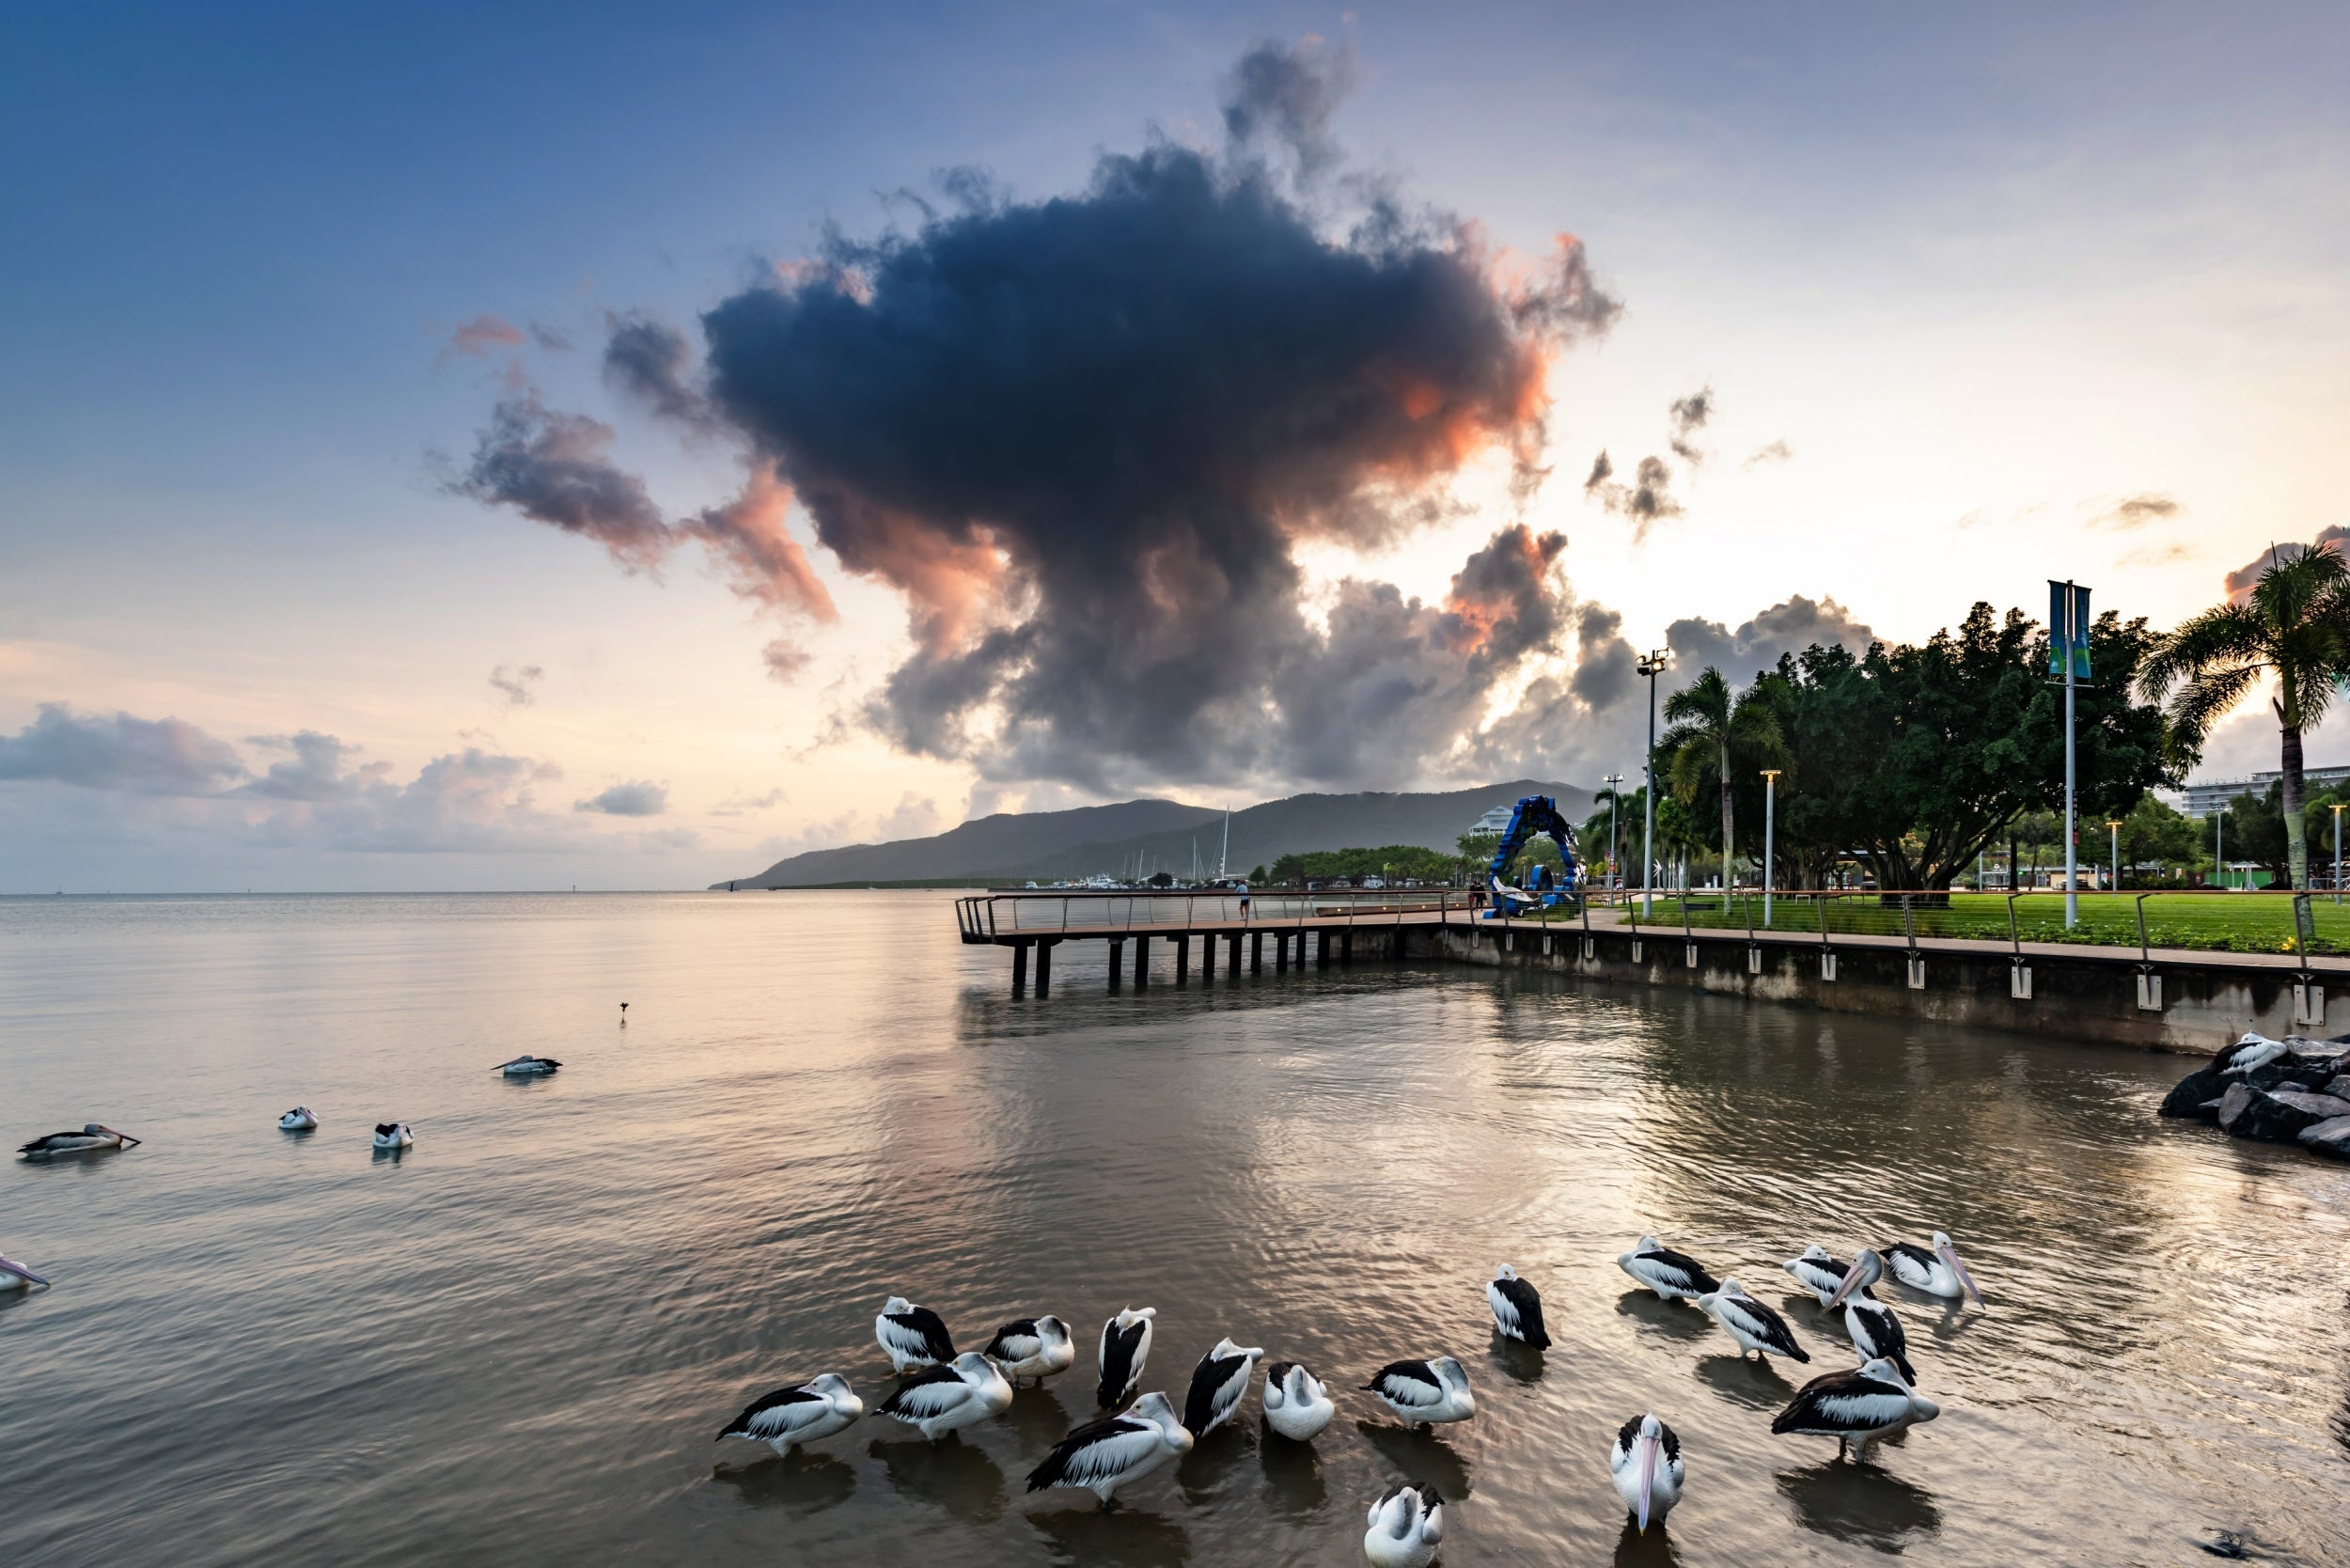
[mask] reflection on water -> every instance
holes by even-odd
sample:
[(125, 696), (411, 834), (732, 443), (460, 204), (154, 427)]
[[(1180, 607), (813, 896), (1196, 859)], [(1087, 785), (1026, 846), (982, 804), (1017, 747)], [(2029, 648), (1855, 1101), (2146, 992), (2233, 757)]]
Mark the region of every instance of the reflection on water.
[(1613, 1561), (1620, 1568), (1676, 1568), (1683, 1560), (1668, 1528), (1653, 1521), (1649, 1530), (1641, 1532), (1635, 1518), (1627, 1514), (1614, 1550)]
[[(1355, 1562), (1369, 1500), (1403, 1478), (1446, 1495), (1448, 1560), (1555, 1563), (2170, 1561), (2217, 1528), (2246, 1529), (2269, 1563), (2350, 1560), (2349, 1170), (2151, 1116), (2182, 1063), (2132, 1052), (1465, 969), (1311, 969), (1106, 996), (1099, 950), (1061, 949), (1050, 1000), (1009, 998), (1002, 956), (959, 947), (944, 898), (848, 893), (819, 896), (0, 901), (0, 1100), (9, 1142), (98, 1117), (149, 1139), (123, 1153), (0, 1168), (0, 1243), (58, 1281), (0, 1310), (0, 1560), (138, 1556), (178, 1563), (825, 1561), (981, 1563)], [(1084, 1493), (1025, 1494), (1026, 1475), (1090, 1408), (1094, 1330), (1125, 1304), (1160, 1309), (1148, 1388), (1173, 1393), (1220, 1334), (1314, 1367), (1340, 1418), (1310, 1447), (1265, 1433), (1253, 1406), (1104, 1515)], [(1079, 1327), (1079, 1365), (998, 1419), (939, 1443), (875, 1417), (788, 1460), (710, 1435), (755, 1392), (833, 1370), (876, 1407), (891, 1386), (870, 1325), (890, 1293), (932, 1305), (967, 1345), (1008, 1319), (1052, 1310)], [(1842, 1329), (1778, 1271), (1807, 1242), (1853, 1247), (1950, 1231), (1993, 1301), (1988, 1312), (1888, 1287), (1939, 1419), (1846, 1465), (1826, 1439), (1772, 1436), (1768, 1419), (1802, 1380), (1855, 1359)], [(1614, 1257), (1646, 1230), (1784, 1299), (1810, 1366), (1748, 1359), (1697, 1309), (1628, 1288)], [(1690, 1480), (1668, 1529), (1631, 1532), (1605, 1468), (1614, 1430), (1650, 1409), (1681, 1435)], [(1359, 1388), (1395, 1356), (1443, 1354), (1469, 1366), (1480, 1406), (1469, 1423), (1411, 1435)], [(1482, 1285), (1506, 1260), (1542, 1289), (1554, 1348), (1541, 1355), (1495, 1336)], [(407, 1156), (367, 1157), (372, 1123), (398, 1115), (422, 1129)], [(555, 1076), (508, 1081), (489, 1068), (525, 1050), (565, 1061)], [(274, 1119), (298, 1100), (320, 1111), (318, 1133), (288, 1138)]]

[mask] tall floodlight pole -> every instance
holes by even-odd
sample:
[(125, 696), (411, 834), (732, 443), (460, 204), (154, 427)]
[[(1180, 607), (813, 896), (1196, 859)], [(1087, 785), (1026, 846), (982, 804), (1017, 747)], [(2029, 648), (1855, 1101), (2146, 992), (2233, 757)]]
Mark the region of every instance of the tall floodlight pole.
[(2333, 880), (2334, 902), (2341, 903), (2342, 849), (2342, 813), (2344, 808), (2342, 803), (2337, 803), (2332, 806), (2334, 837), (2334, 871)]
[(2051, 580), (2050, 650), (2052, 662), (2060, 665), (2064, 681), (2065, 735), (2065, 802), (2066, 892), (2064, 924), (2068, 930), (2078, 925), (2078, 891), (2076, 745), (2076, 688), (2078, 675), (2089, 673), (2089, 590), (2070, 581), (2060, 583)]
[(2111, 839), (2111, 869), (2109, 888), (2113, 891), (2120, 891), (2118, 837), (2118, 830), (2122, 823), (2117, 820), (2108, 820), (2107, 823)]
[(2225, 808), (2223, 805), (2214, 810), (2215, 828), (2215, 852), (2216, 874), (2222, 891), (2227, 887), (2223, 849), (2224, 843), (2224, 822)]
[(1771, 923), (1773, 904), (1772, 890), (1773, 886), (1775, 827), (1775, 783), (1781, 770), (1766, 769), (1762, 771), (1766, 782), (1766, 807), (1765, 849), (1762, 867), (1764, 901), (1764, 928), (1768, 929)]
[(1616, 888), (1621, 889), (1622, 886), (1620, 862), (1620, 840), (1617, 808), (1620, 794), (1620, 786), (1625, 776), (1619, 773), (1604, 776), (1603, 782), (1609, 787), (1610, 881)]
[(1653, 846), (1656, 785), (1654, 763), (1656, 715), (1656, 677), (1668, 666), (1669, 651), (1655, 651), (1641, 657), (1636, 665), (1637, 672), (1648, 680), (1650, 688), (1648, 741), (1644, 769), (1643, 917), (1653, 915)]

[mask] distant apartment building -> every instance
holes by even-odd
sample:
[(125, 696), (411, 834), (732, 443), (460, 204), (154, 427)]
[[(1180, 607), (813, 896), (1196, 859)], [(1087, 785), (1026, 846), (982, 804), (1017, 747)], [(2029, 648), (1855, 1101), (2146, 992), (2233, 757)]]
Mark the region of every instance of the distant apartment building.
[(1514, 802), (1490, 808), (1467, 831), (1474, 836), (1500, 836), (1507, 831), (1515, 808)]
[[(2191, 817), (2207, 818), (2246, 792), (2264, 796), (2270, 786), (2282, 777), (2280, 769), (2252, 774), (2249, 778), (2194, 782), (2185, 786), (2183, 811)], [(2350, 764), (2304, 768), (2305, 786), (2312, 793), (2350, 781)]]

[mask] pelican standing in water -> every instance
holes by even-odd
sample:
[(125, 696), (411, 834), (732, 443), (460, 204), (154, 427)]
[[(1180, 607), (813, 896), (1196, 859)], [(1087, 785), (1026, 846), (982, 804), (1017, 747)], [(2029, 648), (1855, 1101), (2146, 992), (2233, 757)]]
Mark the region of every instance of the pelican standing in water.
[(982, 1353), (1000, 1365), (1006, 1376), (1017, 1386), (1021, 1379), (1033, 1376), (1041, 1388), (1046, 1378), (1070, 1369), (1074, 1359), (1073, 1340), (1066, 1324), (1056, 1316), (1047, 1314), (1033, 1318), (1017, 1320), (1000, 1325)]
[(876, 1340), (891, 1360), (893, 1372), (901, 1375), (909, 1371), (946, 1364), (954, 1360), (956, 1353), (944, 1323), (934, 1311), (913, 1303), (901, 1296), (891, 1295), (875, 1320)]
[(1500, 1264), (1496, 1276), (1484, 1289), (1498, 1332), (1537, 1351), (1548, 1348), (1552, 1341), (1545, 1331), (1540, 1295), (1533, 1284), (1521, 1278), (1512, 1265)]
[(395, 1121), (376, 1124), (373, 1135), (373, 1147), (380, 1151), (400, 1151), (412, 1146), (414, 1141), (412, 1130), (406, 1123)]
[(1850, 1265), (1833, 1257), (1826, 1248), (1817, 1244), (1811, 1244), (1796, 1258), (1785, 1261), (1781, 1266), (1798, 1284), (1814, 1294), (1824, 1309), (1828, 1308)]
[(1230, 1420), (1243, 1403), (1255, 1370), (1264, 1354), (1261, 1347), (1240, 1347), (1226, 1336), (1198, 1362), (1187, 1392), (1183, 1423), (1197, 1440)]
[(1097, 1353), (1098, 1377), (1097, 1406), (1107, 1409), (1117, 1408), (1132, 1398), (1143, 1373), (1152, 1336), (1156, 1308), (1125, 1309), (1104, 1323)]
[(1865, 1287), (1844, 1305), (1845, 1327), (1863, 1363), (1882, 1357), (1892, 1362), (1905, 1382), (1914, 1387), (1919, 1379), (1906, 1355), (1905, 1330), (1889, 1306), (1876, 1299)]
[(1881, 1251), (1866, 1248), (1856, 1256), (1851, 1269), (1827, 1304), (1831, 1309), (1890, 1273), (1899, 1284), (1949, 1300), (1966, 1294), (1979, 1306), (1986, 1305), (1946, 1232), (1935, 1231), (1930, 1249), (1906, 1243), (1893, 1243)]
[(912, 1423), (932, 1444), (950, 1432), (1003, 1413), (1011, 1403), (1013, 1390), (994, 1363), (979, 1352), (966, 1352), (947, 1365), (931, 1367), (908, 1379), (884, 1402), (878, 1412)]
[(1777, 1310), (1750, 1296), (1734, 1278), (1722, 1281), (1718, 1289), (1697, 1296), (1697, 1306), (1716, 1319), (1740, 1345), (1742, 1357), (1750, 1351), (1768, 1356), (1778, 1356), (1808, 1363), (1810, 1357), (1794, 1339), (1789, 1326)]
[(1680, 1500), (1685, 1470), (1677, 1435), (1653, 1414), (1644, 1414), (1627, 1420), (1618, 1432), (1610, 1450), (1609, 1466), (1614, 1486), (1644, 1533), (1653, 1518), (1661, 1526), (1671, 1508)]
[(1369, 1528), (1363, 1541), (1366, 1557), (1377, 1568), (1424, 1568), (1432, 1561), (1442, 1540), (1442, 1497), (1434, 1487), (1407, 1483), (1388, 1489), (1371, 1506), (1368, 1514)]
[(1061, 1485), (1092, 1490), (1105, 1511), (1113, 1506), (1117, 1490), (1148, 1475), (1187, 1453), (1195, 1443), (1191, 1434), (1179, 1419), (1166, 1394), (1155, 1391), (1143, 1395), (1129, 1410), (1082, 1425), (1058, 1443), (1026, 1479), (1026, 1491), (1031, 1493)]
[(52, 1282), (26, 1265), (0, 1255), (0, 1292), (28, 1291), (35, 1287), (48, 1288)]
[(85, 1125), (80, 1131), (53, 1133), (31, 1140), (20, 1147), (19, 1153), (27, 1159), (45, 1158), (56, 1155), (116, 1150), (138, 1145), (142, 1140), (102, 1124), (92, 1122)]
[(1299, 1442), (1309, 1441), (1328, 1427), (1335, 1415), (1335, 1404), (1327, 1396), (1327, 1389), (1303, 1364), (1284, 1361), (1268, 1365), (1261, 1399), (1266, 1423), (1279, 1435)]
[(306, 1105), (298, 1105), (280, 1116), (277, 1125), (282, 1131), (314, 1131), (319, 1123), (316, 1115)]
[(864, 1404), (843, 1377), (826, 1372), (804, 1384), (773, 1391), (751, 1403), (718, 1435), (719, 1442), (735, 1435), (767, 1443), (779, 1454), (788, 1456), (794, 1448), (822, 1439), (846, 1429), (864, 1414)]
[(1695, 1300), (1700, 1295), (1719, 1289), (1719, 1282), (1694, 1259), (1661, 1245), (1653, 1236), (1643, 1234), (1634, 1249), (1618, 1255), (1619, 1265), (1630, 1276), (1665, 1300)]
[(555, 1058), (525, 1054), (501, 1064), (493, 1070), (510, 1077), (547, 1075), (559, 1069), (562, 1064)]
[(1450, 1356), (1433, 1358), (1397, 1360), (1381, 1369), (1364, 1388), (1376, 1395), (1409, 1427), (1466, 1420), (1476, 1414), (1476, 1403), (1464, 1367)]
[(1772, 1433), (1834, 1436), (1840, 1440), (1840, 1454), (1865, 1460), (1868, 1444), (1939, 1416), (1939, 1405), (1914, 1393), (1891, 1360), (1879, 1357), (1853, 1370), (1830, 1373), (1808, 1382), (1772, 1422)]

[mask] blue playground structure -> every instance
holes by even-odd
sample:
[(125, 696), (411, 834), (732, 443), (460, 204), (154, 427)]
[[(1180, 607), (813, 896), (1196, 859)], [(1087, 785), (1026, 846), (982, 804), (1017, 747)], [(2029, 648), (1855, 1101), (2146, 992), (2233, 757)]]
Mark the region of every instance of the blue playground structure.
[[(1484, 919), (1506, 918), (1515, 913), (1545, 907), (1570, 906), (1577, 900), (1583, 879), (1574, 827), (1563, 818), (1552, 797), (1529, 796), (1518, 801), (1488, 870), (1488, 886), (1494, 902)], [(1559, 850), (1564, 873), (1554, 880), (1547, 866), (1536, 866), (1524, 889), (1504, 881), (1511, 865), (1537, 834), (1549, 834)]]

